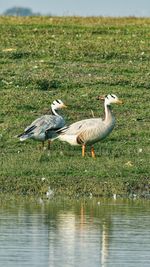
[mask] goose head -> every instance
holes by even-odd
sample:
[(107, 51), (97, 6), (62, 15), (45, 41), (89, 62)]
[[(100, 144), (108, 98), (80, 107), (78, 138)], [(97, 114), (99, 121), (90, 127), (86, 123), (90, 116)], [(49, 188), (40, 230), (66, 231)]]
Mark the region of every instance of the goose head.
[(56, 101), (55, 99), (51, 105), (52, 110), (57, 110), (68, 107), (59, 99), (56, 99)]
[(98, 96), (99, 101), (100, 100), (104, 100), (104, 105), (108, 106), (115, 103), (116, 104), (122, 104), (123, 103), (122, 100), (121, 100), (114, 94), (109, 94), (105, 96)]

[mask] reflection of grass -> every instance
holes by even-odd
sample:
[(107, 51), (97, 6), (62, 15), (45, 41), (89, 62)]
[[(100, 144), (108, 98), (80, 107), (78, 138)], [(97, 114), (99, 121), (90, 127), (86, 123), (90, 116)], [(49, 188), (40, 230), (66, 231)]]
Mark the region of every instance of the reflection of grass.
[[(0, 100), (1, 110), (0, 123), (1, 127), (0, 138), (0, 145), (2, 160), (0, 187), (2, 192), (15, 192), (25, 194), (43, 194), (47, 189), (49, 185), (55, 189), (56, 193), (71, 196), (84, 196), (92, 193), (96, 195), (109, 196), (114, 193), (121, 194), (149, 192), (149, 185), (148, 143), (149, 133), (148, 129), (149, 103), (149, 47), (148, 43), (149, 25), (150, 20), (130, 18), (125, 19), (97, 18), (3, 18), (0, 21), (2, 25), (0, 29), (3, 38), (0, 44), (1, 58), (1, 77), (0, 84), (1, 96)], [(110, 92), (119, 95), (125, 102), (123, 106), (113, 107), (117, 120), (117, 125), (111, 136), (101, 143), (95, 145), (97, 156), (96, 161), (90, 158), (88, 150), (85, 159), (81, 158), (81, 147), (74, 147), (58, 142), (53, 143), (50, 153), (46, 151), (42, 152), (38, 149), (39, 144), (31, 140), (21, 143), (14, 137), (23, 130), (25, 126), (41, 114), (45, 108), (49, 108), (51, 102), (56, 98), (62, 99), (70, 108), (64, 112), (68, 123), (81, 119), (90, 117), (92, 109), (96, 117), (103, 113), (103, 106), (95, 99), (98, 94), (106, 94)], [(41, 177), (45, 178), (44, 183)]]

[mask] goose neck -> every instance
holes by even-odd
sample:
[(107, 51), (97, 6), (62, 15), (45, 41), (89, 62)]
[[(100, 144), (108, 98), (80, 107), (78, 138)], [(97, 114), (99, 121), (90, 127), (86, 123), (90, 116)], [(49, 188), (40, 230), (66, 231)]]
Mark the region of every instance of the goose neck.
[(52, 115), (59, 116), (59, 115), (56, 111), (56, 110), (52, 105), (51, 107), (51, 111)]
[(104, 105), (105, 111), (105, 116), (104, 120), (106, 123), (112, 120), (113, 116), (110, 105), (105, 105), (107, 104)]

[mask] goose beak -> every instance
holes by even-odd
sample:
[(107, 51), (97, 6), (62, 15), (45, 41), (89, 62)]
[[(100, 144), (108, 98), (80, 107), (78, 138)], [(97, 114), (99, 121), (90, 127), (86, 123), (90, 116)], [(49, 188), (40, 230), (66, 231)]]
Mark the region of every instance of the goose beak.
[(97, 96), (96, 99), (99, 100), (105, 100), (105, 96)]
[(68, 107), (64, 104), (63, 103), (62, 108), (66, 108)]
[(123, 104), (123, 101), (118, 99), (116, 102), (116, 104)]

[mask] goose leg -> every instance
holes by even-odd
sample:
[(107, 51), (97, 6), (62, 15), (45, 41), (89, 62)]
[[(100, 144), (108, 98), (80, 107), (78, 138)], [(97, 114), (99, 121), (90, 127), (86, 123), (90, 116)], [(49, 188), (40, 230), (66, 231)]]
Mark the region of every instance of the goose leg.
[(40, 146), (40, 150), (44, 150), (44, 141), (42, 141), (42, 144)]
[(82, 157), (86, 156), (85, 155), (85, 147), (86, 147), (84, 143), (82, 146)]
[(50, 146), (51, 142), (52, 141), (48, 140), (48, 150), (50, 150)]
[(93, 145), (91, 148), (91, 154), (92, 158), (95, 158), (95, 153)]

